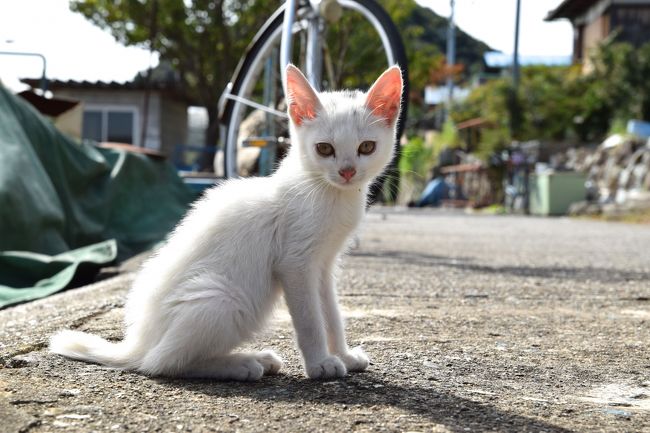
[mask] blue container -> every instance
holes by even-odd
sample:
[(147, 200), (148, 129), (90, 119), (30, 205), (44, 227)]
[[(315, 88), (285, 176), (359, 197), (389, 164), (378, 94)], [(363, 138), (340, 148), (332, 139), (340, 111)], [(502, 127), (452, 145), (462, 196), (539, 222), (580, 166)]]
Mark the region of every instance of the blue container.
[(639, 120), (629, 120), (627, 124), (627, 132), (629, 133), (645, 139), (650, 138), (650, 122), (647, 122)]

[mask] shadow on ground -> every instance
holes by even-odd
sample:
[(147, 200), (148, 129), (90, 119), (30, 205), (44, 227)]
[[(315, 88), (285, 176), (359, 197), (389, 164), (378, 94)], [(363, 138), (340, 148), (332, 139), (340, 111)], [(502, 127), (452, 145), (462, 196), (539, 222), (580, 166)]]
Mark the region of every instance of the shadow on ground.
[(607, 283), (626, 281), (645, 281), (650, 280), (650, 273), (607, 268), (583, 267), (535, 266), (491, 266), (478, 264), (468, 258), (458, 258), (402, 251), (392, 251), (362, 252), (358, 251), (348, 254), (353, 257), (364, 257), (378, 259), (383, 259), (392, 263), (398, 263), (419, 266), (433, 267), (438, 266), (475, 272), (523, 277), (552, 278), (586, 281), (596, 281)]
[(282, 401), (292, 403), (311, 402), (321, 404), (334, 404), (366, 407), (381, 406), (394, 408), (427, 418), (428, 422), (444, 426), (451, 431), (459, 432), (496, 430), (506, 432), (544, 431), (549, 432), (569, 432), (569, 430), (535, 419), (502, 411), (488, 404), (473, 401), (440, 391), (433, 387), (402, 386), (387, 382), (370, 372), (349, 376), (341, 380), (326, 382), (281, 375), (265, 378), (257, 383), (243, 384), (232, 382), (215, 382), (192, 380), (156, 379), (160, 384), (172, 388), (179, 388), (213, 397), (223, 398), (232, 397), (244, 397), (261, 401)]

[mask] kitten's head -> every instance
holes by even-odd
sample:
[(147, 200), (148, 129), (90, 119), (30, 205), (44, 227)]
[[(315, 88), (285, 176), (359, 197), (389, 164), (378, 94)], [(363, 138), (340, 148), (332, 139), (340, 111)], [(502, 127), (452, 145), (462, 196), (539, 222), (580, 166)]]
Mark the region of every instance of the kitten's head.
[(393, 157), (396, 125), (399, 113), (402, 89), (402, 79), (399, 67), (393, 66), (383, 73), (366, 93), (358, 91), (326, 92), (318, 93), (313, 89), (299, 69), (292, 65), (288, 65), (286, 71), (287, 80), (286, 84), (293, 152), (298, 152), (303, 168), (312, 175), (324, 179), (330, 184), (341, 189), (356, 188), (369, 182), (380, 174)]

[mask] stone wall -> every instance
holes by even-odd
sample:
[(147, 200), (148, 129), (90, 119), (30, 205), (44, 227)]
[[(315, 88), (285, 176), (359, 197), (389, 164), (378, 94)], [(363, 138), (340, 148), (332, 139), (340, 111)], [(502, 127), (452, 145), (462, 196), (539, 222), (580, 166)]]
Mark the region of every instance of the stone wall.
[(614, 135), (598, 146), (575, 147), (553, 155), (550, 159), (550, 167), (559, 170), (573, 170), (586, 173), (588, 177), (587, 183), (589, 202), (574, 206), (573, 213), (593, 213), (601, 211), (612, 211), (650, 208), (650, 140), (644, 140)]

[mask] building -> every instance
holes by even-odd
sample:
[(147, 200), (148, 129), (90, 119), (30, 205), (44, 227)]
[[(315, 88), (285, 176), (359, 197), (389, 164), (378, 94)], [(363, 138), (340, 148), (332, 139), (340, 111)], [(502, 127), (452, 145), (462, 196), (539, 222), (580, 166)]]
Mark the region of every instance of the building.
[(569, 19), (574, 27), (574, 39), (573, 62), (587, 64), (591, 50), (606, 38), (614, 34), (617, 41), (630, 43), (636, 47), (650, 41), (650, 0), (564, 0), (553, 10), (548, 13), (546, 20)]
[(57, 128), (62, 132), (78, 140), (81, 139), (81, 129), (83, 113), (83, 105), (79, 101), (56, 98), (47, 98), (32, 91), (27, 90), (17, 94), (27, 101), (39, 111), (44, 116), (52, 121)]
[[(513, 54), (507, 54), (497, 51), (488, 51), (483, 54), (483, 67), (481, 71), (473, 77), (475, 84), (481, 84), (490, 79), (512, 75), (513, 58)], [(518, 55), (519, 66), (569, 66), (572, 62), (571, 56), (542, 56)]]
[[(185, 143), (188, 133), (188, 113), (189, 101), (178, 88), (174, 80), (154, 79), (148, 84), (141, 73), (132, 81), (124, 83), (110, 82), (66, 81), (54, 80), (47, 83), (55, 98), (80, 101), (83, 107), (81, 130), (81, 138), (104, 142), (118, 142), (154, 150), (171, 157), (177, 145)], [(22, 79), (24, 83), (36, 88), (41, 84), (39, 79)]]

